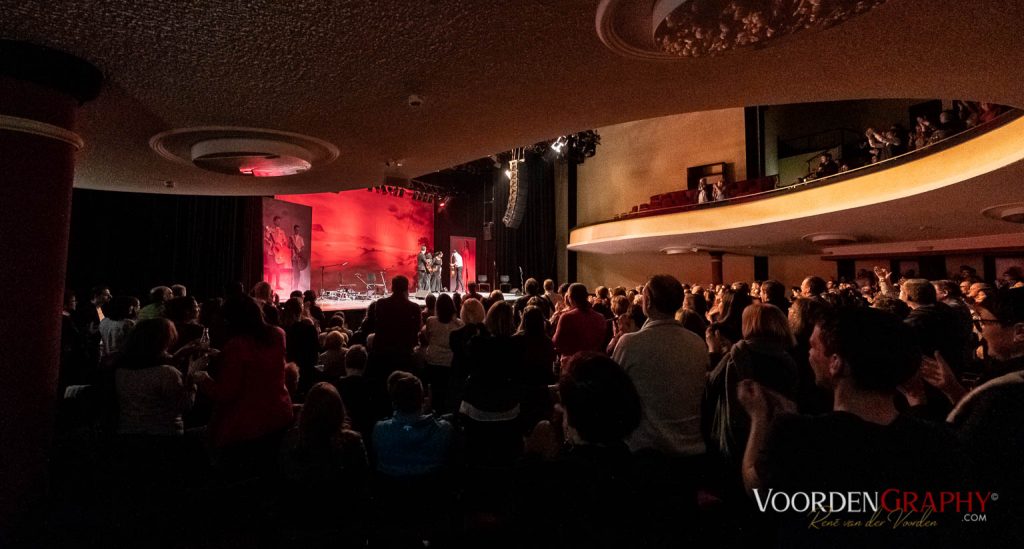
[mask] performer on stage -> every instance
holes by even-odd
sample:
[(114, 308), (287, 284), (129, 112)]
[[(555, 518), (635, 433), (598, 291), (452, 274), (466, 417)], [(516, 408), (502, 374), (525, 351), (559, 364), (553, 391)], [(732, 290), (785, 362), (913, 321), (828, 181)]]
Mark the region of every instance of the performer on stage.
[(438, 293), (442, 291), (441, 278), (441, 271), (443, 268), (443, 251), (436, 251), (434, 255), (432, 266), (432, 286), (431, 291), (434, 293)]
[(455, 279), (453, 287), (453, 292), (465, 292), (465, 289), (463, 281), (463, 259), (457, 250), (452, 250), (452, 253), (450, 257), (450, 263)]
[(428, 256), (426, 246), (421, 246), (419, 254), (417, 256), (417, 291), (430, 291), (430, 286), (429, 267), (432, 263), (432, 260)]
[(279, 290), (283, 289), (280, 285), (280, 272), (289, 258), (290, 252), (289, 240), (283, 228), (280, 227), (281, 216), (273, 216), (273, 227), (266, 227), (264, 236), (267, 247), (267, 260), (265, 263), (268, 274), (268, 278), (267, 282), (273, 284), (274, 289)]
[(301, 279), (301, 273), (306, 267), (303, 254), (302, 254), (305, 249), (305, 243), (303, 238), (300, 233), (300, 226), (297, 224), (292, 227), (294, 232), (289, 241), (292, 254), (291, 262), (292, 266), (292, 290), (298, 290)]

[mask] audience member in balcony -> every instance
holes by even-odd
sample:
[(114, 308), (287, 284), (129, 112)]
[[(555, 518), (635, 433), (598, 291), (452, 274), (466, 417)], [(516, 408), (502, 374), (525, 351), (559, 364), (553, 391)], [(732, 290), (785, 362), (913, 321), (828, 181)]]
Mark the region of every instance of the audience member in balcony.
[(722, 178), (720, 178), (714, 182), (713, 187), (713, 191), (712, 195), (714, 201), (720, 201), (728, 199), (729, 195), (726, 181)]
[(701, 204), (710, 202), (714, 200), (713, 195), (713, 186), (706, 180), (708, 179), (703, 177), (699, 179), (698, 186), (698, 203)]
[(889, 129), (884, 133), (886, 140), (890, 146), (890, 151), (892, 156), (897, 156), (906, 153), (909, 149), (909, 135), (906, 129), (900, 123), (896, 123), (891, 125)]
[(813, 178), (821, 178), (837, 174), (839, 171), (839, 166), (832, 156), (830, 152), (824, 152), (819, 157), (819, 163), (813, 175)]
[[(890, 314), (874, 309), (860, 308), (839, 311), (834, 319), (817, 325), (812, 336), (810, 360), (818, 383), (832, 390), (835, 399), (834, 412), (816, 416), (793, 415), (795, 404), (777, 392), (749, 379), (740, 383), (736, 394), (752, 421), (743, 463), (743, 480), (749, 492), (757, 488), (762, 499), (769, 488), (790, 493), (818, 490), (824, 485), (835, 491), (881, 491), (896, 485), (907, 491), (955, 490), (972, 486), (970, 468), (956, 437), (946, 427), (898, 413), (893, 401), (897, 387), (911, 377), (920, 365), (920, 352), (908, 327)], [(791, 546), (822, 546), (869, 547), (880, 542), (892, 547), (929, 546), (948, 535), (942, 528), (875, 531), (871, 529), (808, 529), (806, 513), (786, 515), (781, 537)]]
[(675, 320), (675, 313), (683, 306), (683, 292), (681, 284), (671, 275), (656, 275), (649, 279), (643, 290), (643, 310), (648, 320), (639, 331), (622, 335), (614, 351), (613, 358), (626, 372), (640, 394), (643, 412), (640, 426), (625, 440), (632, 451), (651, 450), (666, 456), (698, 456), (706, 451), (700, 427), (700, 407), (708, 361), (707, 347), (702, 339)]
[(431, 414), (422, 384), (414, 374), (397, 370), (388, 377), (387, 386), (394, 410), (393, 417), (377, 423), (373, 430), (372, 445), (377, 471), (387, 477), (398, 478), (420, 477), (441, 472), (450, 462), (454, 429), (450, 423)]
[(892, 156), (892, 147), (893, 143), (884, 135), (878, 132), (873, 128), (868, 128), (865, 133), (872, 163), (888, 159)]
[(916, 116), (916, 122), (913, 140), (913, 149), (919, 149), (925, 147), (931, 142), (931, 136), (935, 129), (930, 119), (926, 115)]
[(945, 110), (940, 113), (938, 126), (932, 134), (930, 138), (930, 143), (935, 143), (963, 131), (965, 127), (952, 110)]
[(710, 441), (715, 444), (715, 453), (723, 458), (730, 468), (739, 469), (748, 435), (750, 419), (735, 399), (737, 385), (743, 380), (754, 380), (793, 401), (797, 400), (800, 383), (797, 364), (789, 353), (795, 342), (786, 317), (778, 308), (768, 304), (753, 304), (743, 311), (743, 338), (734, 344), (708, 376), (704, 396), (703, 422)]
[(634, 460), (623, 441), (634, 431), (641, 419), (641, 406), (637, 391), (630, 379), (616, 363), (604, 356), (593, 354), (581, 354), (574, 357), (557, 385), (564, 413), (557, 422), (540, 422), (527, 441), (527, 457), (516, 471), (514, 509), (516, 547), (558, 547), (562, 548), (635, 547), (640, 534), (635, 528), (643, 513), (637, 507), (650, 502), (638, 501), (632, 479)]
[(603, 352), (606, 329), (605, 317), (592, 309), (589, 301), (586, 285), (575, 283), (569, 287), (567, 295), (567, 303), (570, 307), (568, 311), (563, 312), (558, 319), (553, 340), (556, 350), (560, 355), (563, 369), (568, 365), (568, 360), (575, 354), (582, 351), (593, 352)]

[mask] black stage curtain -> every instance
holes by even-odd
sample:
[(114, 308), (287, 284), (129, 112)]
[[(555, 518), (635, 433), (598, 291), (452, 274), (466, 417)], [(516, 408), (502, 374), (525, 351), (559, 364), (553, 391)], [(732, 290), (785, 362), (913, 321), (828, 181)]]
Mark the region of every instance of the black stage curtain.
[(249, 288), (262, 278), (261, 234), (261, 197), (219, 197), (126, 193), (75, 189), (73, 193), (70, 240), (68, 258), (68, 287), (77, 291), (80, 303), (89, 300), (88, 289), (97, 284), (109, 285), (115, 295), (136, 295), (144, 299), (152, 286), (180, 283), (187, 286), (190, 294), (200, 298), (220, 296), (226, 283), (241, 281)]
[(508, 181), (501, 170), (495, 170), (494, 185), (496, 264), (497, 275), (508, 275), (513, 288), (521, 288), (519, 268), (523, 270), (524, 278), (535, 278), (542, 283), (545, 278), (555, 279), (557, 272), (555, 249), (555, 215), (554, 164), (539, 155), (527, 154), (525, 166), (520, 165), (520, 178), (528, 183), (527, 206), (522, 222), (517, 229), (508, 229), (501, 220), (508, 202), (509, 188)]

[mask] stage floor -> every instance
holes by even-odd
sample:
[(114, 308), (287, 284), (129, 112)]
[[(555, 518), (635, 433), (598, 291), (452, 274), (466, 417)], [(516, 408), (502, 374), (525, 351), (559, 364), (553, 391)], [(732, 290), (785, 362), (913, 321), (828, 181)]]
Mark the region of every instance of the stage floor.
[[(387, 296), (382, 296), (372, 299), (345, 299), (339, 300), (319, 298), (316, 303), (324, 313), (338, 311), (365, 311), (372, 302)], [(503, 293), (505, 301), (513, 302), (522, 296), (516, 294), (508, 293)], [(421, 307), (425, 307), (425, 301), (410, 295), (410, 300)], [(445, 293), (452, 295), (450, 291)]]

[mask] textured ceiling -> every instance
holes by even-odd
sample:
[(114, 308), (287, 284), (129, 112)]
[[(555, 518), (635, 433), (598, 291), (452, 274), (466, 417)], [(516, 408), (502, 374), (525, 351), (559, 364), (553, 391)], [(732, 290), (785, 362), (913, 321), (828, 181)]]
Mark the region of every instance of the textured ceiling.
[[(597, 1), (560, 0), (484, 1), (426, 0), (325, 2), (321, 0), (188, 2), (0, 0), (0, 37), (35, 42), (78, 55), (96, 64), (109, 79), (102, 96), (84, 107), (78, 130), (88, 143), (80, 159), (75, 185), (88, 188), (198, 194), (266, 194), (341, 190), (378, 183), (386, 174), (417, 176), (495, 152), (577, 130), (668, 114), (737, 106), (880, 97), (960, 97), (1024, 106), (1024, 92), (1017, 71), (1024, 63), (1020, 31), (1024, 2), (992, 0), (894, 0), (874, 11), (831, 30), (798, 35), (778, 46), (703, 59), (657, 62), (626, 59), (601, 45), (593, 28)], [(254, 126), (306, 134), (335, 143), (342, 153), (337, 161), (307, 174), (272, 180), (222, 176), (171, 163), (155, 155), (146, 145), (151, 135), (174, 128), (212, 125)], [(414, 111), (405, 102), (412, 92), (426, 97), (426, 105)], [(404, 158), (401, 173), (387, 172), (385, 161)], [(162, 185), (167, 179), (176, 183), (170, 192)]]

